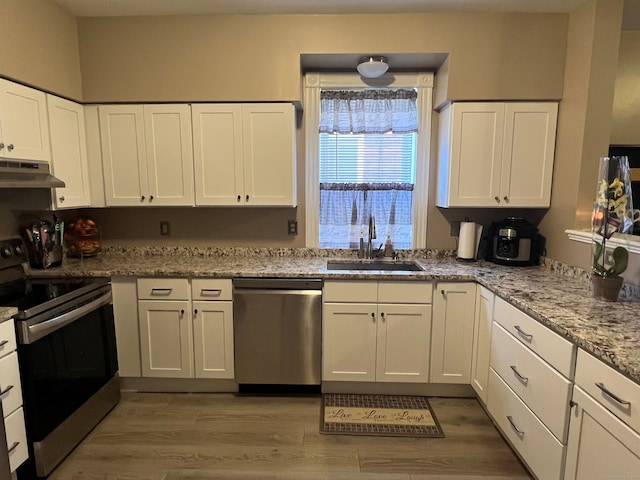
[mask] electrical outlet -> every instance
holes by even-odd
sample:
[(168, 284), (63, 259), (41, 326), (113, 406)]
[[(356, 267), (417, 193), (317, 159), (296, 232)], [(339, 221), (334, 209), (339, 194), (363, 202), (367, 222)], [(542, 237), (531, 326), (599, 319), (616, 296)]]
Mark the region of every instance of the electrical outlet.
[(288, 234), (291, 235), (297, 235), (298, 233), (298, 224), (297, 220), (288, 220)]
[(459, 236), (460, 228), (461, 221), (451, 221), (450, 224), (451, 227), (450, 236), (455, 237)]
[(163, 236), (169, 236), (170, 234), (170, 222), (166, 221), (161, 221), (160, 224), (160, 235)]

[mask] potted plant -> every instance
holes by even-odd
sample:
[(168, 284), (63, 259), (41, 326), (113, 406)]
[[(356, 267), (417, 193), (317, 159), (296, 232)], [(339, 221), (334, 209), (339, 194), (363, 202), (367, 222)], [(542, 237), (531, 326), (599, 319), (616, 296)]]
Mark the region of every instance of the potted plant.
[(607, 251), (606, 241), (617, 231), (625, 231), (627, 220), (626, 212), (630, 206), (630, 184), (628, 174), (629, 170), (627, 157), (605, 157), (601, 159), (598, 189), (592, 223), (594, 243), (592, 251), (592, 274), (591, 278), (594, 297), (607, 301), (616, 301), (623, 282), (621, 275), (627, 268), (629, 254), (627, 249), (621, 246), (616, 246), (610, 254)]

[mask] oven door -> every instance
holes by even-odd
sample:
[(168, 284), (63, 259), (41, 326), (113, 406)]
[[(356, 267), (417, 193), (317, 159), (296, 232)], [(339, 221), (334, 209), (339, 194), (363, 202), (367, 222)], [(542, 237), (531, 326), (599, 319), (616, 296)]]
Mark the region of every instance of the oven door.
[[(19, 342), (18, 350), (22, 379), (27, 434), (39, 477), (47, 475), (77, 444), (119, 400), (119, 387), (114, 404), (114, 389), (110, 387), (106, 411), (96, 414), (93, 406), (90, 420), (82, 410), (86, 404), (117, 376), (117, 360), (114, 324), (110, 285), (88, 295), (84, 302), (58, 307), (53, 315), (45, 313), (31, 319), (17, 322)], [(83, 417), (78, 420), (71, 422), (75, 417)]]

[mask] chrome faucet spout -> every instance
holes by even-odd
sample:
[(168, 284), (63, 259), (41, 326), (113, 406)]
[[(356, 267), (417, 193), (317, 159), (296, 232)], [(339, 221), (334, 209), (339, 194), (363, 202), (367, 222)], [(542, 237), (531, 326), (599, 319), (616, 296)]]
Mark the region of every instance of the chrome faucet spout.
[(376, 237), (375, 216), (371, 215), (369, 217), (369, 228), (368, 237), (367, 254), (367, 258), (372, 259), (374, 258), (374, 253), (372, 244), (372, 240), (377, 238)]

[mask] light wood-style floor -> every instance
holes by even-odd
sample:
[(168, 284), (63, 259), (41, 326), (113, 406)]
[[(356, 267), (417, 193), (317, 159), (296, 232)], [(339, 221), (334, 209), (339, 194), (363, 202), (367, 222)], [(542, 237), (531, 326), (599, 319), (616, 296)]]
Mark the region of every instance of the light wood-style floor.
[(120, 403), (49, 477), (53, 480), (193, 480), (197, 479), (236, 480), (242, 479), (261, 480), (448, 480), (527, 479), (531, 478), (497, 431), (475, 399), (430, 398), (430, 403), (446, 435), (444, 439), (327, 435), (319, 434), (320, 396), (289, 397), (210, 394), (124, 393)]

